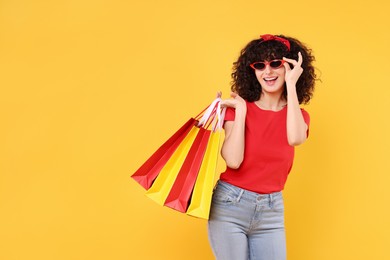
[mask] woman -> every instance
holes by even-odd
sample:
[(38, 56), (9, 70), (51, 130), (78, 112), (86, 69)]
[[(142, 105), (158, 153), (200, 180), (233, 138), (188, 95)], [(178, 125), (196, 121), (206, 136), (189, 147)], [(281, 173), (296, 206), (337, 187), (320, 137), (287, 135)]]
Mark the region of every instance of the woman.
[(293, 163), (294, 147), (303, 143), (308, 138), (309, 114), (298, 105), (308, 103), (312, 96), (316, 77), (312, 63), (315, 59), (308, 48), (296, 39), (281, 35), (277, 36), (267, 34), (250, 42), (241, 52), (240, 56), (234, 64), (232, 76), (232, 91), (231, 98), (221, 102), (222, 106), (227, 107), (224, 126), (225, 138), (221, 152), (227, 166), (214, 191), (209, 221), (209, 239), (216, 258), (220, 260), (232, 259), (237, 260), (245, 259), (278, 260), (286, 259), (286, 252), (284, 222), (284, 211), (282, 191)]

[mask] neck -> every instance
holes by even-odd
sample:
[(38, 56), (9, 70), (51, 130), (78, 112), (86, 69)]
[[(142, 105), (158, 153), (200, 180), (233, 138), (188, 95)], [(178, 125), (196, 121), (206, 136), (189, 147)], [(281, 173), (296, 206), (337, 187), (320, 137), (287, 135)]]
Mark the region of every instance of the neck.
[(271, 95), (261, 94), (260, 99), (255, 102), (259, 107), (269, 110), (273, 110), (276, 111), (281, 110), (284, 106), (288, 105), (287, 104), (286, 100), (281, 96), (283, 95)]

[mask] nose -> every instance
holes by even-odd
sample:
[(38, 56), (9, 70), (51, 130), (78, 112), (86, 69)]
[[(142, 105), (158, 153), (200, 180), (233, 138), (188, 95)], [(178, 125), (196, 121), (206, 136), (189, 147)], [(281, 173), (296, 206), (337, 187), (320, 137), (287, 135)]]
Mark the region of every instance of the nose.
[(267, 74), (269, 74), (272, 70), (271, 66), (268, 64), (265, 66), (264, 72)]

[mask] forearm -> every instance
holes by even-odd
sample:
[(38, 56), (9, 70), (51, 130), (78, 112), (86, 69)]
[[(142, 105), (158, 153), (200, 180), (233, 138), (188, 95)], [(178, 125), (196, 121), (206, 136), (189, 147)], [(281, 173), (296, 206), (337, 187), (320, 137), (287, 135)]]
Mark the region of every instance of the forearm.
[(295, 86), (296, 85), (288, 87), (287, 104), (288, 104), (287, 109), (288, 109), (287, 114), (287, 131), (288, 143), (292, 146), (296, 146), (302, 144), (307, 138), (307, 126), (305, 122), (300, 108), (298, 99)]
[(235, 169), (239, 168), (244, 158), (245, 140), (245, 125), (246, 111), (246, 107), (244, 108), (237, 108), (235, 114), (235, 119), (230, 126), (225, 127), (225, 132), (226, 134), (224, 142), (221, 153), (228, 167)]

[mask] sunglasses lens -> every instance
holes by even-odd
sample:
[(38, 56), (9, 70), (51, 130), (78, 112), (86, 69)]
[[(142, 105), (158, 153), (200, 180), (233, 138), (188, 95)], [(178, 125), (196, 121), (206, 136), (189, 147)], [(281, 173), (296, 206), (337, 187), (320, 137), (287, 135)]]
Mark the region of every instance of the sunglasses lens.
[(280, 60), (275, 60), (270, 62), (270, 66), (273, 68), (278, 68), (282, 66), (282, 61)]
[(253, 66), (255, 69), (260, 70), (264, 69), (266, 65), (264, 64), (266, 63), (260, 62), (256, 62), (258, 63), (254, 63)]

